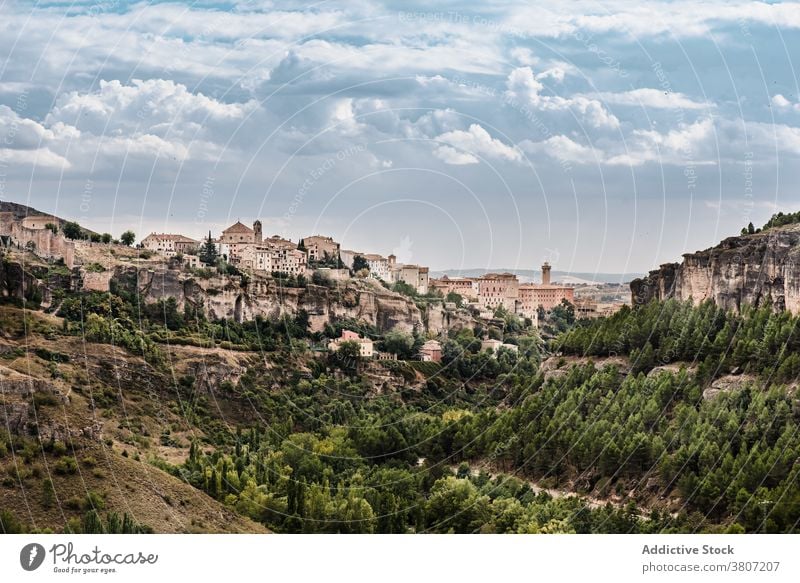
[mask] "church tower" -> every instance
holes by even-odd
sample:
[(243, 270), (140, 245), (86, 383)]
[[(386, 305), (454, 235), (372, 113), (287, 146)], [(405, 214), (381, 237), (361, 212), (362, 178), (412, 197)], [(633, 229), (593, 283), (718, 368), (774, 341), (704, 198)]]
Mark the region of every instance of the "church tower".
[(256, 220), (253, 224), (254, 236), (254, 243), (258, 244), (262, 243), (263, 239), (262, 234), (262, 224), (260, 220)]
[(545, 261), (541, 267), (542, 275), (542, 285), (550, 285), (551, 267), (548, 262)]

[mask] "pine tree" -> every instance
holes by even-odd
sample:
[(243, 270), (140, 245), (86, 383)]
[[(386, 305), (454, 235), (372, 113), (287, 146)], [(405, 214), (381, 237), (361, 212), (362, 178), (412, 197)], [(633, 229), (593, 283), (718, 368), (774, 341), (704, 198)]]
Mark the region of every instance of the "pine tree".
[(217, 250), (211, 236), (211, 232), (209, 231), (207, 239), (201, 247), (199, 254), (199, 257), (202, 263), (206, 265), (213, 265), (216, 263), (218, 256)]

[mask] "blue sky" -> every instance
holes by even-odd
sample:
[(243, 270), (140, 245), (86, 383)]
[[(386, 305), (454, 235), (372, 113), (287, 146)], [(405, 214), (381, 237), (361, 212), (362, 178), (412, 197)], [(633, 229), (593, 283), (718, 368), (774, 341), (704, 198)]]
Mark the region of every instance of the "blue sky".
[(749, 221), (762, 225), (774, 211), (799, 209), (800, 97), (793, 55), (800, 54), (800, 6), (794, 3), (732, 2), (438, 2), (332, 2), (130, 3), (126, 2), (0, 2), (0, 196), (75, 219), (99, 231), (178, 231), (197, 236), (235, 221), (262, 218), (266, 231), (294, 238), (318, 232), (334, 235), (349, 248), (389, 254), (437, 268), (536, 267), (546, 258), (560, 270), (599, 272), (644, 271), (738, 232)]

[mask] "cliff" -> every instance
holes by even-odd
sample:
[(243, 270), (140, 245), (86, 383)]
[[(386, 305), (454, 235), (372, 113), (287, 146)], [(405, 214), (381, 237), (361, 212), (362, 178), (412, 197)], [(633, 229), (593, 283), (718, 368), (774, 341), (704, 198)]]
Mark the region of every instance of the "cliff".
[(239, 276), (216, 276), (206, 279), (196, 277), (187, 272), (166, 267), (147, 268), (131, 266), (116, 266), (111, 282), (128, 291), (137, 293), (147, 301), (156, 301), (163, 298), (175, 297), (181, 310), (185, 305), (202, 306), (210, 318), (246, 321), (257, 317), (272, 318), (287, 314), (292, 316), (304, 310), (308, 313), (311, 332), (324, 331), (325, 324), (343, 319), (361, 320), (383, 332), (392, 329), (410, 333), (415, 330), (438, 332), (443, 323), (442, 318), (434, 318), (436, 326), (429, 328), (421, 311), (411, 299), (386, 289), (375, 282), (367, 280), (351, 280), (326, 286), (309, 284), (304, 287), (282, 287), (278, 281), (269, 276), (251, 275), (244, 279)]
[(633, 280), (630, 285), (633, 305), (645, 303), (652, 299), (675, 298), (681, 300), (691, 300), (696, 304), (709, 298), (725, 309), (739, 311), (743, 305), (758, 306), (770, 300), (777, 311), (785, 309), (795, 313), (800, 313), (800, 225), (788, 225), (753, 234), (727, 238), (715, 247), (693, 253), (684, 254), (682, 263), (663, 264), (659, 269), (651, 271), (647, 277)]

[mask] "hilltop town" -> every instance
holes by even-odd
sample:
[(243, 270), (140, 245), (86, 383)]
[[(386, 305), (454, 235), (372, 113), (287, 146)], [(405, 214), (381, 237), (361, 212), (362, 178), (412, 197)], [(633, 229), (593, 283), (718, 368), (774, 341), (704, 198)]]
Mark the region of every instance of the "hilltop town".
[[(275, 281), (284, 289), (303, 288), (305, 282), (326, 283), (375, 295), (373, 315), (360, 310), (349, 311), (330, 306), (323, 310), (308, 307), (319, 303), (318, 299), (297, 295), (292, 311), (310, 311), (311, 330), (320, 330), (333, 319), (364, 319), (383, 333), (395, 329), (425, 336), (417, 354), (419, 359), (438, 361), (441, 357), (441, 336), (453, 328), (481, 324), (484, 328), (483, 348), (494, 352), (501, 347), (515, 351), (516, 345), (503, 342), (502, 333), (488, 337), (492, 324), (502, 329), (502, 318), (517, 318), (522, 325), (536, 329), (543, 324), (547, 313), (565, 306), (578, 318), (592, 318), (613, 314), (622, 304), (602, 304), (591, 298), (576, 299), (574, 287), (551, 282), (551, 265), (543, 263), (541, 283), (523, 283), (512, 273), (486, 273), (477, 277), (430, 277), (429, 266), (400, 263), (394, 255), (385, 256), (367, 251), (345, 249), (329, 235), (310, 235), (294, 241), (275, 235), (265, 237), (260, 219), (250, 227), (238, 221), (216, 235), (211, 232), (201, 241), (180, 233), (150, 233), (134, 246), (134, 234), (128, 230), (118, 241), (108, 234), (96, 234), (73, 222), (7, 202), (5, 211), (0, 213), (0, 240), (7, 251), (24, 252), (48, 264), (57, 263), (79, 275), (72, 278), (70, 291), (108, 291), (123, 268), (136, 269), (139, 292), (145, 291), (145, 301), (156, 301), (174, 294), (181, 306), (196, 301), (184, 294), (186, 281), (201, 282), (202, 302), (218, 316), (244, 320), (275, 311), (273, 303), (259, 305)], [(327, 346), (335, 351), (343, 339), (361, 344), (363, 357), (394, 358), (372, 349), (373, 339), (350, 330)], [(211, 281), (212, 275), (248, 278), (248, 293), (230, 289), (223, 281)], [(48, 285), (40, 291), (46, 306), (55, 300)], [(399, 307), (400, 314), (385, 315), (388, 303)], [(280, 297), (281, 310), (285, 308), (286, 298)]]

